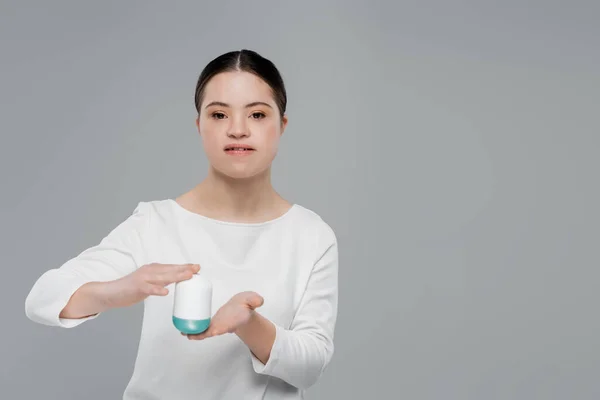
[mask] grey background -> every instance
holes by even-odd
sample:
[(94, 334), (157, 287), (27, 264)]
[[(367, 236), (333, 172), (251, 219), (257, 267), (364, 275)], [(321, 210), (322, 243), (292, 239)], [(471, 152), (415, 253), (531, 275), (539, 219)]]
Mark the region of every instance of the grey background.
[(208, 168), (194, 127), (193, 92), (198, 73), (211, 58), (231, 49), (252, 48), (276, 62), (288, 85), (290, 124), (274, 167), (274, 185), (284, 196), (321, 214), (334, 227), (341, 244), (340, 306), (334, 359), (322, 380), (309, 391), (309, 399), (596, 399), (600, 398), (599, 244), (599, 121), (600, 91), (598, 2), (565, 2), (287, 2), (150, 2), (2, 1), (0, 8), (0, 133), (2, 281), (0, 347), (0, 397), (14, 399), (119, 399), (132, 371), (141, 320), (141, 305), (112, 312), (72, 330), (42, 327), (25, 319), (24, 300), (37, 277), (97, 242), (132, 211), (138, 201), (173, 197), (195, 185)]

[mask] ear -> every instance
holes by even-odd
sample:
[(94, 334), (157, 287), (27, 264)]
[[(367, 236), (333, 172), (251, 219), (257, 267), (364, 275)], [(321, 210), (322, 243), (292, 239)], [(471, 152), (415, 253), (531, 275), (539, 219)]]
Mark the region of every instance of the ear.
[(288, 123), (288, 119), (287, 115), (284, 114), (284, 115), (281, 120), (281, 134), (282, 136), (286, 128)]
[(198, 133), (200, 133), (200, 129), (199, 125), (200, 119), (200, 115), (198, 115), (195, 119), (195, 124), (197, 128)]

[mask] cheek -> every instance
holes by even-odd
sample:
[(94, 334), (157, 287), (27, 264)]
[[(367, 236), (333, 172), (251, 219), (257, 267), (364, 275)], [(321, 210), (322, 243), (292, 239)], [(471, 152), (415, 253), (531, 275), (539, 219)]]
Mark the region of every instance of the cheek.
[(204, 131), (202, 135), (202, 141), (207, 150), (210, 150), (216, 145), (217, 141), (217, 135), (212, 132), (208, 131)]
[(266, 128), (263, 133), (263, 146), (270, 151), (276, 152), (279, 144), (280, 136), (280, 131), (277, 126), (269, 126), (267, 130)]
[(201, 138), (204, 149), (208, 154), (213, 153), (218, 149), (221, 144), (219, 139), (220, 135), (219, 131), (211, 124), (200, 125)]

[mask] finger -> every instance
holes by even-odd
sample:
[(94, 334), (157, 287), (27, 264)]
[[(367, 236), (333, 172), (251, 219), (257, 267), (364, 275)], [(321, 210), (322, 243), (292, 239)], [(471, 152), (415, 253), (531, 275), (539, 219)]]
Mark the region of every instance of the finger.
[(225, 331), (219, 327), (217, 327), (213, 325), (214, 326), (209, 326), (209, 328), (205, 331), (199, 334), (188, 334), (188, 339), (193, 340), (201, 340), (212, 337), (221, 335), (225, 333)]
[(145, 293), (150, 296), (152, 295), (157, 296), (165, 296), (169, 294), (169, 290), (166, 288), (162, 286), (154, 284), (148, 284), (144, 289)]
[(213, 333), (210, 331), (208, 330), (199, 334), (188, 334), (187, 336), (189, 340), (202, 340), (207, 338), (213, 336)]
[(183, 265), (175, 265), (171, 268), (165, 271), (167, 280), (171, 283), (173, 283), (184, 280), (190, 279), (195, 274), (199, 272), (200, 268), (200, 264), (185, 264)]
[(247, 301), (249, 306), (253, 309), (260, 307), (264, 304), (264, 298), (256, 293), (251, 293), (253, 294), (250, 294)]
[(153, 264), (148, 264), (148, 267), (155, 269), (166, 269), (179, 268), (183, 269), (190, 268), (199, 267), (199, 264), (191, 263), (177, 264), (157, 263), (151, 263)]
[(164, 264), (156, 263), (148, 266), (152, 273), (167, 273), (173, 271), (190, 271), (193, 273), (197, 273), (200, 269), (200, 265), (191, 263), (183, 264)]
[(208, 336), (204, 334), (192, 335), (194, 334), (188, 334), (186, 335), (189, 341), (190, 340), (202, 340), (206, 338)]
[(149, 279), (152, 283), (159, 284), (165, 286), (169, 284), (191, 279), (196, 269), (188, 267), (186, 268), (179, 268), (173, 267), (161, 272), (154, 275)]
[(189, 270), (195, 273), (199, 272), (200, 268), (200, 264), (195, 264), (189, 263), (187, 264), (177, 264), (171, 265), (171, 268), (175, 268), (180, 270), (185, 271)]

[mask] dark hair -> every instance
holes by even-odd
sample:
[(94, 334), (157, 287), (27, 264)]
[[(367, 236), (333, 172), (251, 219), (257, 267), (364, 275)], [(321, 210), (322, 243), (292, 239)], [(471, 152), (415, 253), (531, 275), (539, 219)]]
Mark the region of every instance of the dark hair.
[(205, 87), (212, 77), (222, 72), (237, 71), (242, 71), (251, 73), (257, 76), (267, 83), (271, 88), (273, 95), (281, 116), (285, 114), (287, 103), (287, 97), (284, 83), (279, 71), (273, 63), (252, 50), (243, 49), (238, 51), (232, 51), (221, 55), (209, 62), (202, 71), (197, 82), (195, 93), (195, 108), (200, 115), (200, 109), (203, 98)]

